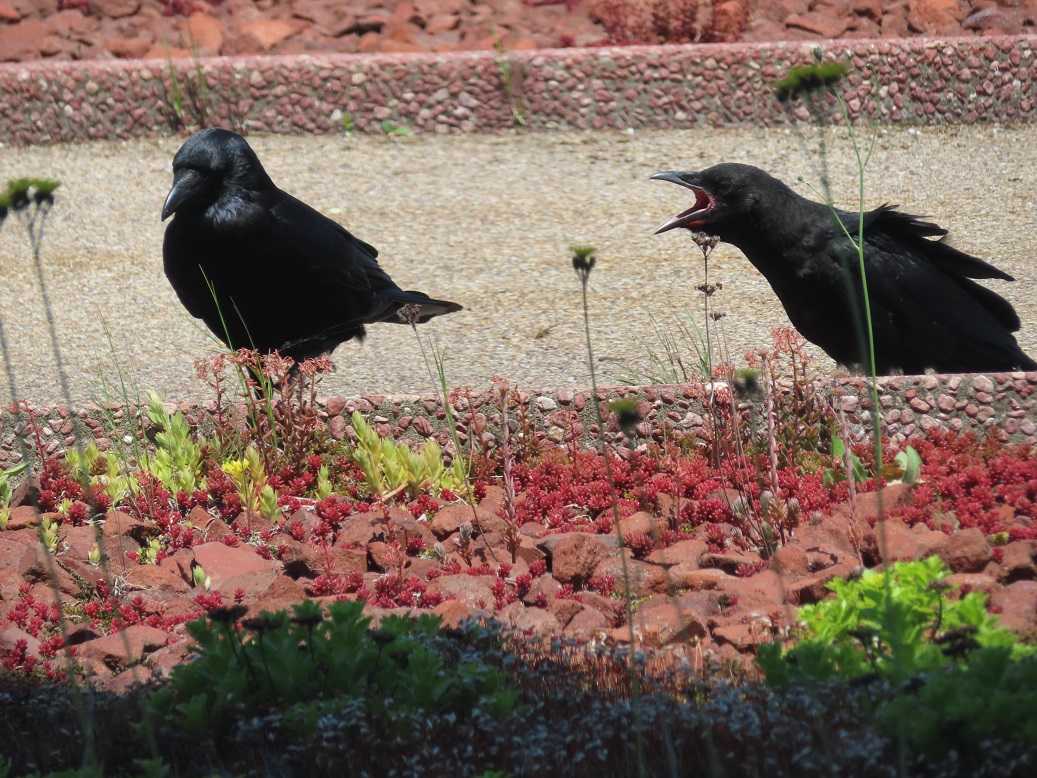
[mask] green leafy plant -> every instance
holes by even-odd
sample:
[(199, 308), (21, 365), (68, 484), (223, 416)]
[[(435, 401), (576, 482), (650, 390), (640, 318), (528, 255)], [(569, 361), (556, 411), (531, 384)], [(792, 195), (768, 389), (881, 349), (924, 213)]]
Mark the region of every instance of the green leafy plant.
[(355, 125), (355, 121), (351, 113), (347, 111), (342, 111), (341, 124), (344, 133), (348, 136), (356, 129)]
[(367, 484), (372, 493), (384, 498), (404, 490), (413, 498), (426, 489), (437, 494), (444, 489), (463, 491), (467, 480), (467, 471), (463, 457), (455, 455), (449, 467), (445, 465), (441, 447), (433, 440), (426, 441), (420, 450), (415, 453), (407, 444), (381, 438), (359, 412), (354, 411), (351, 422), (359, 440), (351, 452), (351, 457), (363, 470)]
[(877, 716), (881, 727), (888, 734), (902, 738), (916, 750), (931, 758), (957, 751), (981, 763), (990, 757), (986, 744), (994, 740), (1037, 745), (1037, 696), (1032, 692), (1037, 686), (1037, 654), (1013, 658), (1013, 650), (1003, 647), (973, 649), (966, 663), (952, 665), (927, 675), (917, 692), (898, 695), (878, 709)]
[(228, 730), (241, 715), (296, 706), (295, 716), (312, 727), (321, 704), (330, 700), (361, 699), (371, 709), (450, 711), (464, 717), (475, 707), (503, 716), (516, 706), (517, 695), (499, 670), (477, 660), (448, 656), (440, 646), (439, 618), (429, 615), (416, 619), (389, 616), (373, 631), (360, 602), (333, 602), (325, 619), (317, 603), (305, 602), (295, 606), (291, 618), (284, 611), (243, 620), (246, 638), (234, 626), (245, 609), (233, 607), (212, 612), (209, 619), (192, 622), (187, 628), (197, 643), (197, 660), (175, 667), (169, 685), (154, 693), (149, 704), (152, 711), (193, 733), (214, 736)]
[(1037, 648), (1019, 642), (1015, 634), (1000, 626), (996, 618), (986, 611), (986, 595), (974, 591), (955, 601), (947, 596), (947, 585), (941, 582), (950, 572), (939, 557), (934, 556), (922, 561), (896, 563), (885, 571), (866, 571), (856, 580), (836, 579), (827, 585), (836, 596), (799, 609), (798, 616), (805, 630), (794, 647), (784, 652), (777, 643), (761, 647), (757, 660), (769, 683), (780, 686), (799, 681), (818, 681), (875, 674), (896, 682), (903, 682), (919, 673), (945, 668), (959, 659), (958, 652), (947, 648), (957, 640), (975, 648), (998, 648), (1015, 658), (1033, 654)]
[(48, 516), (42, 516), (39, 534), (41, 542), (48, 551), (52, 554), (57, 553), (60, 539), (59, 531), (60, 525), (57, 520)]
[(142, 454), (141, 465), (143, 470), (153, 475), (173, 494), (183, 491), (189, 494), (205, 487), (202, 448), (193, 438), (189, 427), (182, 413), (169, 414), (158, 394), (151, 390), (146, 413), (158, 430), (155, 436), (156, 448), (154, 455)]
[(799, 615), (805, 625), (805, 636), (787, 652), (776, 643), (760, 647), (757, 659), (768, 683), (776, 687), (842, 680), (856, 683), (869, 678), (886, 680), (892, 691), (876, 695), (874, 715), (883, 731), (913, 752), (937, 758), (953, 750), (967, 760), (984, 760), (990, 739), (1037, 744), (1037, 698), (1031, 692), (1037, 682), (1037, 647), (1023, 643), (986, 611), (986, 596), (974, 591), (956, 601), (949, 598), (943, 579), (949, 572), (938, 556), (927, 560), (895, 564), (886, 572), (867, 571), (857, 581), (838, 580), (828, 584), (836, 596), (821, 603), (800, 608)]
[(10, 468), (0, 470), (0, 530), (6, 529), (10, 516), (10, 502), (12, 498), (13, 492), (11, 485), (11, 479), (20, 474), (28, 467), (28, 462), (23, 462)]
[(220, 467), (230, 477), (237, 489), (247, 517), (258, 514), (271, 521), (280, 521), (281, 515), (276, 492), (269, 483), (265, 469), (259, 453), (255, 446), (250, 445), (246, 448), (244, 458), (225, 462)]
[(116, 453), (110, 451), (105, 453), (101, 452), (94, 441), (90, 441), (82, 450), (71, 449), (64, 454), (70, 475), (81, 484), (102, 489), (110, 500), (112, 505), (118, 505), (137, 485), (135, 479), (126, 472), (127, 469)]
[(410, 128), (404, 125), (399, 124), (390, 119), (386, 119), (381, 122), (381, 128), (386, 135), (392, 138), (408, 137), (413, 134)]

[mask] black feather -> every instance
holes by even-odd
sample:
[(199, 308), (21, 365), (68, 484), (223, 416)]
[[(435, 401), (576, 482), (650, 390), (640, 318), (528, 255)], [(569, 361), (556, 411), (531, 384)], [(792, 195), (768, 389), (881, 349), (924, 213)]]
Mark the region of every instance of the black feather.
[[(232, 348), (252, 347), (264, 352), (277, 350), (297, 360), (329, 353), (344, 340), (364, 338), (366, 324), (397, 321), (400, 308), (411, 303), (418, 306), (417, 323), (462, 309), (459, 304), (433, 299), (420, 292), (404, 292), (377, 262), (378, 251), (334, 221), (278, 188), (270, 180), (252, 149), (240, 136), (225, 130), (209, 129), (189, 137), (174, 159), (174, 190), (169, 194), (177, 213), (165, 231), (163, 250), (165, 273), (188, 312), (204, 321), (213, 333)], [(179, 180), (184, 186), (175, 198)]]

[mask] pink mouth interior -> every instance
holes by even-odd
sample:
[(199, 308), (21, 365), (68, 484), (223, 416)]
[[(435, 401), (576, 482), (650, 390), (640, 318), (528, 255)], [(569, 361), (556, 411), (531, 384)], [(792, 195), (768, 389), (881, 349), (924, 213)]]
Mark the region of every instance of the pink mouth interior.
[(699, 188), (692, 188), (696, 196), (696, 200), (694, 205), (678, 214), (676, 218), (681, 219), (685, 218), (699, 212), (705, 213), (712, 209), (714, 204), (713, 200), (707, 192)]

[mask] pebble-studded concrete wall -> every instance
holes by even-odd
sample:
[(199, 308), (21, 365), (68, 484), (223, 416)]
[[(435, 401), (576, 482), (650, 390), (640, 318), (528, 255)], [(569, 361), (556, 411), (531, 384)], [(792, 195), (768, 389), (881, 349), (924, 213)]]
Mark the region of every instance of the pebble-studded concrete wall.
[[(492, 131), (511, 127), (546, 128), (654, 128), (781, 124), (791, 118), (773, 96), (773, 83), (792, 65), (811, 61), (813, 43), (768, 43), (573, 49), (496, 53), (295, 56), (164, 61), (52, 62), (0, 65), (0, 139), (15, 144), (125, 138), (183, 131), (201, 125), (221, 125), (254, 132), (323, 133), (342, 131), (345, 123), (359, 131), (384, 132), (398, 125), (420, 132)], [(1037, 103), (1037, 36), (1006, 36), (987, 38), (929, 38), (830, 42), (826, 56), (848, 57), (853, 68), (844, 89), (851, 114), (884, 122), (930, 123), (1017, 122), (1033, 120)]]
[[(992, 433), (1005, 440), (1037, 445), (1037, 372), (1028, 373), (886, 377), (879, 380), (879, 398), (884, 432), (895, 442), (936, 429)], [(598, 389), (607, 423), (606, 438), (617, 445), (632, 445), (668, 434), (694, 434), (706, 431), (709, 413), (702, 384), (669, 386), (611, 387)], [(111, 445), (111, 435), (138, 435), (140, 410), (113, 405), (107, 408), (32, 408), (32, 413), (0, 414), (0, 468), (27, 457), (34, 458), (40, 445), (48, 456), (75, 445), (77, 431), (83, 439), (97, 439), (102, 448)], [(372, 395), (360, 398), (329, 397), (320, 402), (320, 413), (335, 439), (351, 436), (350, 417), (354, 410), (361, 412), (383, 436), (415, 440), (435, 436), (443, 446), (451, 445), (442, 400), (434, 397), (391, 397)], [(510, 407), (509, 418), (544, 439), (561, 445), (576, 438), (585, 446), (598, 438), (591, 391), (562, 390), (518, 393), (518, 402)], [(492, 445), (500, 425), (499, 403), (490, 392), (455, 390), (450, 399), (462, 446), (472, 435)], [(870, 390), (866, 379), (837, 379), (818, 387), (843, 412), (852, 436), (870, 433)], [(625, 441), (607, 404), (623, 396), (636, 400), (643, 421), (636, 428), (633, 440)], [(193, 425), (208, 425), (211, 414), (207, 408), (185, 405), (176, 406)], [(760, 415), (763, 411), (762, 396), (741, 397), (743, 412)]]

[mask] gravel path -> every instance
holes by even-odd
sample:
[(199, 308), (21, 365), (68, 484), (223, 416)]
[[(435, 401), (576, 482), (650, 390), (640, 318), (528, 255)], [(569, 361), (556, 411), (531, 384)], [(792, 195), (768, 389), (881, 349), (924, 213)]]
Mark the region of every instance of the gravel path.
[[(458, 301), (467, 309), (420, 328), (446, 350), (448, 378), (455, 385), (485, 386), (496, 373), (530, 389), (588, 384), (577, 283), (566, 250), (572, 242), (591, 242), (600, 252), (591, 290), (592, 323), (603, 382), (644, 361), (645, 344), (657, 344), (652, 317), (672, 333), (687, 314), (702, 322), (697, 292), (703, 270), (685, 236), (671, 233), (653, 238), (653, 227), (687, 203), (682, 190), (647, 178), (661, 168), (695, 169), (726, 159), (757, 163), (789, 182), (817, 179), (794, 136), (786, 130), (699, 130), (626, 133), (573, 133), (388, 139), (368, 137), (259, 137), (252, 140), (274, 181), (379, 247), (383, 264), (401, 286)], [(169, 167), (178, 139), (0, 150), (0, 180), (22, 175), (49, 175), (63, 181), (45, 243), (45, 272), (74, 401), (104, 398), (98, 375), (116, 379), (116, 365), (141, 388), (153, 387), (168, 398), (201, 398), (208, 390), (195, 378), (191, 360), (215, 349), (203, 326), (182, 309), (162, 273), (160, 207), (171, 180)], [(882, 129), (869, 171), (869, 206), (891, 200), (950, 227), (955, 245), (994, 261), (1017, 278), (1017, 283), (989, 282), (1015, 305), (1023, 318), (1022, 348), (1037, 355), (1037, 266), (1032, 256), (1037, 210), (1035, 190), (1037, 125), (1020, 128)], [(9, 219), (0, 233), (0, 314), (20, 396), (39, 402), (60, 400), (61, 393), (31, 257), (17, 221)], [(324, 383), (327, 394), (425, 392), (432, 387), (413, 335), (406, 327), (375, 325), (364, 344), (346, 343), (333, 356), (339, 370)], [(721, 246), (711, 264), (711, 276), (725, 285), (717, 299), (731, 353), (767, 343), (770, 329), (787, 321), (768, 285), (735, 249)], [(856, 179), (845, 143), (832, 147), (834, 189), (852, 198)], [(0, 392), (7, 400), (12, 394), (4, 379)]]

